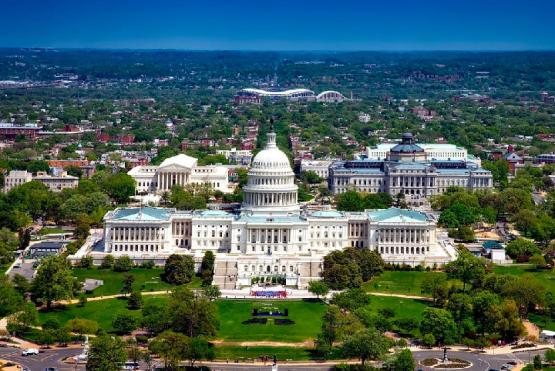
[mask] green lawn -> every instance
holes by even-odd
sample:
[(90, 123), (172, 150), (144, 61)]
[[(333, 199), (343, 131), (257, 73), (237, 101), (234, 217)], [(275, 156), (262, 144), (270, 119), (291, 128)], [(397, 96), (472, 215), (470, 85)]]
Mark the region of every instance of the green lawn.
[(70, 232), (58, 227), (44, 227), (46, 228), (42, 228), (39, 232), (40, 235), (57, 234)]
[(434, 276), (441, 276), (446, 274), (442, 272), (396, 271), (384, 271), (382, 274), (363, 284), (363, 288), (367, 291), (383, 292), (388, 293), (393, 293), (409, 295), (428, 296), (428, 294), (422, 293), (421, 288), (424, 278), (431, 275)]
[[(325, 309), (325, 305), (319, 302), (297, 301), (272, 301), (273, 304), (282, 308), (287, 308), (289, 311), (289, 319), (294, 321), (295, 323), (291, 325), (277, 325), (273, 323), (273, 319), (271, 317), (266, 324), (243, 324), (242, 322), (252, 318), (251, 313), (254, 306), (261, 302), (254, 301), (220, 300), (218, 303), (218, 315), (220, 322), (220, 329), (218, 334), (218, 338), (228, 341), (271, 341), (298, 342), (315, 338), (320, 331), (321, 327), (321, 319)], [(269, 303), (267, 300), (263, 303)]]
[(532, 265), (528, 264), (517, 264), (519, 265), (497, 266), (494, 267), (494, 273), (499, 274), (524, 275), (528, 275), (535, 278), (550, 292), (555, 293), (555, 272), (548, 270), (535, 270)]
[[(142, 291), (157, 291), (170, 289), (176, 287), (161, 280), (161, 276), (163, 269), (158, 268), (150, 269), (134, 268), (127, 272), (116, 272), (106, 269), (90, 268), (92, 269), (76, 268), (71, 271), (75, 277), (81, 281), (83, 281), (87, 278), (104, 280), (104, 284), (93, 291), (89, 296), (101, 296), (119, 294), (123, 286), (123, 280), (126, 275), (130, 274), (136, 277), (132, 288)], [(201, 281), (199, 278), (195, 277), (189, 285), (191, 287), (200, 287)]]
[(215, 348), (215, 353), (216, 359), (223, 360), (228, 360), (232, 361), (238, 359), (238, 360), (253, 359), (259, 358), (265, 356), (269, 357), (270, 365), (274, 354), (279, 361), (290, 360), (300, 361), (313, 359), (312, 351), (309, 349), (301, 347), (265, 347), (259, 346), (255, 347), (233, 346), (219, 346)]
[(418, 300), (393, 297), (372, 296), (369, 306), (376, 312), (381, 309), (388, 308), (393, 309), (395, 313), (395, 318), (411, 318), (420, 319), (424, 310), (430, 304), (426, 302)]
[(529, 320), (538, 326), (542, 329), (551, 330), (551, 331), (555, 331), (555, 320), (549, 317), (550, 316), (535, 314), (536, 313), (532, 313), (528, 315)]
[[(127, 300), (122, 298), (120, 299), (113, 299), (93, 301), (88, 302), (82, 307), (75, 305), (69, 305), (62, 309), (58, 309), (47, 312), (39, 311), (39, 320), (41, 324), (51, 318), (55, 319), (63, 326), (68, 320), (76, 318), (82, 318), (92, 320), (97, 322), (99, 326), (107, 331), (112, 331), (112, 321), (116, 314), (123, 312), (130, 312), (136, 314), (138, 318), (141, 314), (141, 310), (133, 311), (127, 310)], [(164, 297), (148, 296), (144, 296), (143, 299), (146, 304), (151, 301), (168, 300)]]

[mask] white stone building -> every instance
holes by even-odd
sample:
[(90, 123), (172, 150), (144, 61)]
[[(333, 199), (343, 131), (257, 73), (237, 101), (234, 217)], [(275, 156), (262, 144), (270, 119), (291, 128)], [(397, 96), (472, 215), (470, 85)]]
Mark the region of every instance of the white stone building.
[(67, 188), (75, 188), (78, 186), (79, 178), (74, 176), (69, 175), (64, 170), (57, 175), (51, 175), (43, 171), (39, 172), (34, 176), (30, 173), (26, 171), (12, 170), (5, 179), (4, 191), (7, 192), (13, 188), (22, 184), (32, 181), (37, 181), (42, 183), (48, 187), (52, 191), (57, 192)]
[(320, 177), (327, 180), (329, 173), (329, 168), (333, 161), (331, 160), (310, 160), (302, 159), (300, 165), (300, 169), (301, 173), (303, 172), (312, 171), (316, 173)]
[(140, 195), (149, 194), (160, 194), (169, 191), (175, 185), (186, 186), (190, 184), (205, 184), (210, 185), (213, 189), (228, 193), (234, 191), (229, 187), (228, 176), (228, 168), (221, 165), (216, 165), (198, 166), (196, 158), (184, 154), (180, 154), (166, 159), (158, 166), (153, 165), (139, 166), (132, 168), (128, 173), (136, 182), (136, 194)]
[(275, 144), (275, 133), (269, 133), (267, 146), (254, 159), (248, 174), (248, 183), (244, 188), (245, 196), (241, 213), (235, 214), (222, 211), (207, 210), (190, 212), (161, 208), (119, 208), (106, 214), (104, 222), (103, 254), (109, 253), (116, 256), (127, 255), (136, 260), (150, 259), (159, 261), (174, 253), (193, 255), (198, 261), (208, 249), (216, 254), (214, 283), (224, 288), (236, 288), (249, 285), (254, 277), (281, 276), (290, 285), (305, 288), (310, 280), (320, 279), (323, 257), (330, 252), (348, 247), (367, 248), (379, 252), (386, 262), (414, 265), (442, 265), (455, 258), (453, 251), (438, 243), (436, 235), (436, 224), (432, 218), (421, 212), (394, 208), (354, 213), (331, 211), (301, 212), (297, 199), (297, 188), (288, 158)]
[(405, 133), (400, 144), (383, 147), (379, 146), (367, 154), (372, 157), (365, 160), (339, 161), (332, 164), (329, 170), (328, 185), (330, 190), (335, 194), (353, 190), (364, 192), (386, 192), (393, 196), (403, 194), (409, 203), (420, 205), (424, 203), (428, 197), (445, 192), (450, 187), (455, 186), (473, 190), (491, 189), (493, 185), (493, 178), (491, 172), (480, 167), (475, 160), (471, 162), (466, 150), (451, 146), (436, 148), (431, 145), (421, 145), (415, 143), (411, 133)]

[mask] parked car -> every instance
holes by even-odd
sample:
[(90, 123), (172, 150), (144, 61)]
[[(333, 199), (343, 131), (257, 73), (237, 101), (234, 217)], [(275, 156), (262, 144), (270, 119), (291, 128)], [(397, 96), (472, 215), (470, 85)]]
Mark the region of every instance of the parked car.
[(139, 364), (136, 362), (128, 361), (127, 363), (126, 361), (122, 369), (125, 370), (138, 370), (139, 368)]
[(37, 355), (39, 354), (39, 350), (35, 348), (27, 348), (29, 349), (24, 349), (22, 352), (22, 356)]

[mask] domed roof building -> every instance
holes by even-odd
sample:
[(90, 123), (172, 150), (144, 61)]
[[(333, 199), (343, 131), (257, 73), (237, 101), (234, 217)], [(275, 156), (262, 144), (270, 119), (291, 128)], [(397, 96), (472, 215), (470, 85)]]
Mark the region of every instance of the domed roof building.
[(255, 156), (248, 174), (248, 180), (247, 185), (243, 188), (244, 194), (243, 211), (252, 214), (298, 214), (300, 209), (297, 199), (297, 194), (298, 188), (294, 181), (294, 175), (287, 155), (276, 146), (276, 135), (273, 131), (268, 134), (268, 141), (266, 147)]
[(389, 158), (392, 161), (423, 161), (426, 159), (426, 155), (424, 149), (415, 143), (412, 133), (404, 133), (401, 142), (390, 149)]

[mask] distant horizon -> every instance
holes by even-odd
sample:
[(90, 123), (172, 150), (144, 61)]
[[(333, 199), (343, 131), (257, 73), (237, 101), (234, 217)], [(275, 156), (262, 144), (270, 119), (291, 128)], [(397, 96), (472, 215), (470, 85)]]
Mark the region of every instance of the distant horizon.
[(0, 47), (21, 48), (133, 50), (270, 51), (385, 51), (538, 51), (555, 50), (555, 23), (551, 17), (555, 12), (555, 2), (551, 0), (466, 0), (461, 3), (441, 0), (398, 0), (394, 3), (379, 1), (344, 0), (339, 4), (334, 0), (282, 0), (278, 2), (261, 2), (257, 0), (208, 0), (203, 2), (172, 0), (87, 0), (83, 1), (63, 0), (3, 0), (0, 8), (3, 14), (3, 33), (0, 39)]
[(278, 53), (352, 53), (510, 53), (515, 52), (519, 53), (532, 52), (555, 52), (555, 48), (537, 49), (338, 49), (334, 50), (330, 49), (201, 49), (179, 48), (134, 48), (88, 47), (53, 47), (31, 46), (0, 46), (0, 50), (33, 50), (60, 51), (136, 51), (153, 52), (157, 51), (196, 52), (254, 52), (269, 53), (273, 52)]

